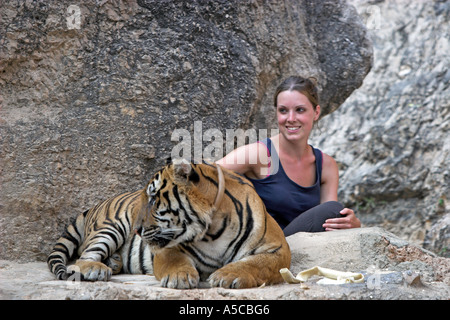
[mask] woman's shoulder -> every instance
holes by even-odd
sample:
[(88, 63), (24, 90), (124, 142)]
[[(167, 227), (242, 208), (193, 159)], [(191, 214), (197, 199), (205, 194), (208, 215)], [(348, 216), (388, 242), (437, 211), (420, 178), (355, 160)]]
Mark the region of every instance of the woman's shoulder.
[(334, 158), (327, 154), (323, 152), (322, 153), (323, 160), (322, 169), (322, 182), (323, 182), (329, 179), (328, 178), (332, 177), (333, 179), (337, 177), (338, 175), (338, 167), (337, 163)]
[(327, 154), (323, 152), (322, 153), (323, 161), (323, 165), (326, 166), (333, 166), (337, 165), (337, 164), (334, 158)]
[(251, 176), (253, 178), (260, 178), (256, 173), (260, 171), (261, 166), (267, 166), (269, 160), (269, 156), (267, 146), (263, 143), (259, 142), (255, 142), (250, 144), (244, 145), (237, 148), (228, 154), (223, 158), (216, 163), (218, 163), (226, 168), (237, 172), (243, 174)]

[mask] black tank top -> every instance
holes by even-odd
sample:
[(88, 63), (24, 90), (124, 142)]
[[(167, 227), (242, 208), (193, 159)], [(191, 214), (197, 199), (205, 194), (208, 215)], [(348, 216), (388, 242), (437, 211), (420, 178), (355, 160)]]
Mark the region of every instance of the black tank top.
[(307, 187), (301, 186), (290, 179), (285, 172), (281, 164), (276, 150), (273, 146), (271, 140), (268, 138), (260, 142), (267, 146), (268, 150), (268, 154), (271, 158), (271, 174), (262, 179), (249, 179), (253, 184), (257, 192), (263, 201), (269, 214), (276, 220), (282, 229), (290, 223), (295, 218), (307, 210), (320, 204), (320, 189), (322, 169), (323, 156), (321, 151), (311, 146), (315, 155), (316, 173), (316, 180), (313, 186)]

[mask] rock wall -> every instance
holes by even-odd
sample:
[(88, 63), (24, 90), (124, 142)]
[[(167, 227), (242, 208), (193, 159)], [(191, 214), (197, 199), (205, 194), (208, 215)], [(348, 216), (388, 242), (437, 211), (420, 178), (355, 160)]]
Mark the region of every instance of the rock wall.
[(348, 206), (355, 208), (365, 226), (381, 226), (400, 236), (423, 246), (441, 255), (450, 256), (450, 118), (450, 36), (450, 1), (352, 1), (368, 27), (374, 46), (374, 65), (361, 87), (353, 93), (337, 111), (323, 119), (320, 125), (322, 132), (317, 131), (312, 143), (318, 146), (338, 160), (340, 169), (340, 198)]
[(361, 83), (372, 64), (372, 47), (365, 28), (355, 9), (344, 1), (165, 1), (140, 0), (136, 1), (53, 1), (5, 1), (1, 7), (0, 44), (1, 144), (0, 159), (1, 181), (0, 204), (0, 258), (25, 261), (44, 260), (54, 242), (70, 219), (99, 201), (121, 192), (139, 189), (165, 161), (176, 142), (170, 141), (173, 130), (181, 128), (193, 133), (194, 121), (201, 120), (203, 129), (267, 128), (273, 121), (272, 95), (277, 84), (290, 74), (314, 76), (320, 81), (324, 114), (335, 110)]

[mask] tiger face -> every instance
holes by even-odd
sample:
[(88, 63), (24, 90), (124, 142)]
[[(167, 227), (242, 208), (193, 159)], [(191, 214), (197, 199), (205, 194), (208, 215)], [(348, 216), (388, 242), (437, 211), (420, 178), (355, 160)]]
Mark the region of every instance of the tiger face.
[[(142, 218), (142, 226), (136, 231), (151, 247), (158, 248), (168, 248), (173, 247), (181, 243), (190, 243), (200, 240), (205, 234), (211, 223), (210, 213), (212, 212), (212, 207), (208, 200), (203, 196), (197, 186), (200, 180), (200, 176), (189, 162), (184, 160), (180, 161), (176, 161), (157, 172), (147, 186), (146, 191), (149, 201), (148, 205), (149, 209), (148, 213)], [(195, 203), (188, 200), (190, 199), (196, 199)]]

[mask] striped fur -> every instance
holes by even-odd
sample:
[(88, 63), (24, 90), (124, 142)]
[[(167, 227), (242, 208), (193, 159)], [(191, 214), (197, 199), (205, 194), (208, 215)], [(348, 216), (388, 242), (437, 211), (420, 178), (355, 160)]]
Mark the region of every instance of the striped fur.
[[(112, 275), (120, 272), (129, 273), (152, 273), (151, 252), (149, 246), (142, 242), (141, 238), (132, 232), (135, 220), (147, 209), (148, 197), (143, 189), (135, 192), (125, 193), (109, 199), (100, 203), (94, 207), (77, 216), (66, 228), (64, 232), (55, 245), (47, 260), (51, 272), (55, 274), (57, 279), (64, 280), (74, 273), (79, 272), (82, 280), (108, 280)], [(76, 258), (78, 259), (74, 265), (67, 267), (69, 261)]]
[(176, 288), (189, 288), (196, 287), (200, 279), (207, 280), (213, 286), (238, 288), (259, 286), (264, 283), (268, 284), (282, 282), (278, 269), (290, 267), (290, 251), (282, 231), (278, 225), (267, 212), (263, 203), (255, 191), (251, 182), (241, 175), (223, 169), (225, 180), (225, 191), (223, 199), (218, 207), (214, 208), (218, 185), (218, 172), (215, 164), (193, 164), (185, 162), (180, 162), (169, 165), (157, 173), (147, 188), (147, 193), (153, 205), (150, 213), (143, 216), (139, 232), (142, 238), (151, 246), (154, 253), (154, 273), (164, 286)]

